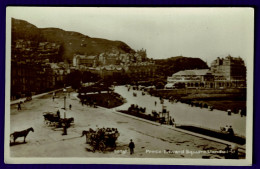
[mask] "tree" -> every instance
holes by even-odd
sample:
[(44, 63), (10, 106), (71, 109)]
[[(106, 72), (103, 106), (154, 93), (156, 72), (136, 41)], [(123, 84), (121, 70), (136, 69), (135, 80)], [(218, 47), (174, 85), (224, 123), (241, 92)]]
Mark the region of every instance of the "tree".
[(82, 77), (82, 73), (79, 71), (74, 71), (72, 72), (66, 76), (65, 82), (67, 86), (68, 85), (70, 86), (74, 89), (78, 89), (81, 85)]

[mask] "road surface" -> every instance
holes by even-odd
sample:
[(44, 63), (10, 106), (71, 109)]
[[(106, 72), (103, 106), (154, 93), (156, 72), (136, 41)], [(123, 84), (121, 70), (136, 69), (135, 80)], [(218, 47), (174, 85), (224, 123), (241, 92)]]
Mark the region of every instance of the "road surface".
[[(64, 110), (60, 109), (64, 106), (64, 97), (59, 92), (53, 102), (52, 98), (52, 94), (47, 95), (22, 104), (22, 111), (17, 111), (17, 105), (11, 105), (10, 122), (10, 132), (18, 131), (26, 129), (30, 127), (34, 127), (34, 132), (29, 133), (26, 139), (27, 143), (23, 144), (23, 137), (17, 140), (19, 144), (10, 147), (10, 153), (11, 157), (116, 157), (125, 158), (125, 157), (150, 158), (224, 158), (223, 154), (219, 154), (220, 150), (224, 150), (226, 145), (176, 131), (157, 125), (143, 122), (139, 120), (116, 113), (111, 109), (97, 108), (93, 108), (81, 105), (78, 100), (73, 96), (76, 94), (72, 94), (66, 100), (67, 109), (70, 103), (73, 110), (66, 110), (66, 117), (74, 117), (75, 121), (74, 125), (68, 129), (68, 135), (62, 137), (62, 129), (51, 127), (44, 123), (43, 112), (55, 112), (59, 109), (63, 118)], [(117, 141), (117, 146), (116, 150), (108, 149), (105, 153), (99, 152), (94, 153), (90, 151), (91, 147), (85, 143), (86, 138), (81, 136), (82, 130), (87, 130), (90, 128), (96, 129), (96, 127), (114, 127), (118, 129), (120, 135)], [(129, 154), (128, 146), (130, 139), (133, 139), (136, 147), (133, 155)]]
[[(167, 100), (165, 100), (163, 105), (166, 107), (170, 114), (174, 119), (176, 123), (184, 125), (193, 125), (215, 130), (220, 130), (220, 127), (225, 127), (226, 125), (230, 126), (231, 125), (234, 130), (235, 134), (237, 134), (241, 136), (245, 136), (246, 128), (246, 116), (241, 117), (241, 116), (237, 114), (233, 114), (229, 117), (226, 112), (218, 110), (209, 111), (208, 109), (204, 108), (196, 107), (192, 107), (187, 104), (181, 103), (180, 102), (176, 103), (171, 103)], [(158, 112), (162, 112), (162, 106), (158, 97), (155, 97), (147, 94), (143, 96), (141, 91), (133, 90), (128, 91), (126, 86), (115, 86), (115, 92), (119, 94), (127, 100), (127, 103), (115, 109), (120, 110), (127, 110), (131, 104), (135, 104), (141, 107), (146, 107), (146, 113), (151, 115), (152, 110), (156, 110)], [(137, 93), (137, 97), (133, 97), (133, 92)], [(157, 102), (157, 105), (154, 103)]]

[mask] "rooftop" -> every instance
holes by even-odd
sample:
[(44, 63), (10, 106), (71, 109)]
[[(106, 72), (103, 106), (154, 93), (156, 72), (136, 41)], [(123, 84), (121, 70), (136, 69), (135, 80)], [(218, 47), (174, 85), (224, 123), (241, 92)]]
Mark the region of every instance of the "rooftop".
[(193, 70), (186, 70), (180, 71), (172, 75), (175, 76), (177, 75), (182, 76), (198, 76), (205, 75), (211, 71), (208, 69), (195, 69)]

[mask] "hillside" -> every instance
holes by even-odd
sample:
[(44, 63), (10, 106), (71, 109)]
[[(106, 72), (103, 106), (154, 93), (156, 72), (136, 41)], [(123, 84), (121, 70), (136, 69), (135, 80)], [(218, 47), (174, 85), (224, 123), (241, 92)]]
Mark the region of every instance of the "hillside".
[(179, 56), (175, 56), (177, 57), (173, 57), (166, 59), (161, 59), (155, 60), (155, 64), (157, 65), (157, 72), (164, 76), (171, 76), (172, 74), (182, 70), (195, 69), (206, 69), (208, 68), (207, 64), (204, 61), (199, 58), (195, 58)]
[(26, 21), (12, 18), (12, 43), (16, 40), (21, 39), (30, 40), (38, 42), (43, 42), (45, 41), (58, 43), (62, 46), (63, 60), (71, 61), (75, 53), (80, 54), (84, 54), (93, 55), (111, 51), (115, 50), (123, 53), (136, 52), (123, 42), (119, 41), (113, 41), (104, 39), (96, 38), (92, 38), (77, 32), (67, 31), (57, 28), (38, 28), (30, 23)]

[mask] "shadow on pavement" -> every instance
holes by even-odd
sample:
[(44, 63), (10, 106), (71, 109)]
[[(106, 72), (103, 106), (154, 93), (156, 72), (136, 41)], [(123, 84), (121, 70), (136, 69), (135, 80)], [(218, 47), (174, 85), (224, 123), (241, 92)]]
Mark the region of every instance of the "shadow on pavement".
[(12, 142), (11, 141), (10, 146), (21, 145), (22, 144), (26, 144), (28, 142)]

